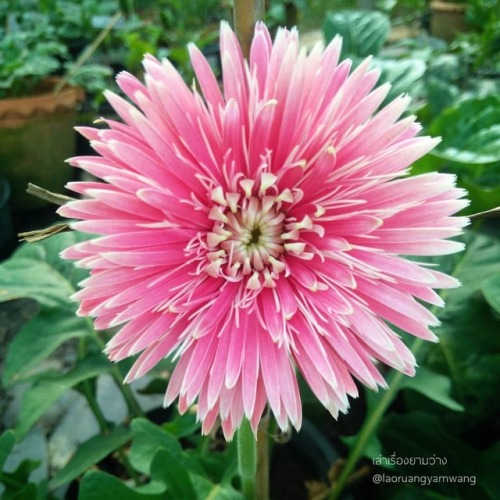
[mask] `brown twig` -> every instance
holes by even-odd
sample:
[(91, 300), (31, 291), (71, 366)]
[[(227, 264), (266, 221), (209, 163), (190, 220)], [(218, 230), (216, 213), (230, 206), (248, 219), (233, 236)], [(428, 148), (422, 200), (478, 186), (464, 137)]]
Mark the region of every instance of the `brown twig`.
[(75, 199), (58, 193), (54, 193), (44, 189), (36, 185), (29, 183), (26, 192), (45, 201), (61, 206), (65, 204), (70, 201), (75, 201)]
[(243, 55), (247, 60), (250, 53), (250, 48), (254, 33), (255, 24), (259, 21), (264, 19), (265, 4), (265, 0), (234, 0), (233, 5), (234, 27), (242, 49)]
[(19, 233), (18, 235), (21, 242), (25, 242), (32, 243), (38, 242), (48, 238), (54, 235), (65, 231), (70, 230), (69, 224), (65, 223), (61, 223), (50, 227), (42, 229)]
[(500, 207), (497, 207), (490, 210), (485, 211), (481, 212), (468, 216), (471, 221), (476, 220), (487, 218), (500, 217)]
[[(70, 230), (69, 223), (59, 223), (47, 228), (19, 233), (18, 235), (21, 242), (35, 243), (41, 241), (59, 233)], [(26, 192), (45, 201), (61, 206), (70, 201), (75, 201), (75, 199), (58, 193), (51, 192), (33, 184), (29, 183)]]

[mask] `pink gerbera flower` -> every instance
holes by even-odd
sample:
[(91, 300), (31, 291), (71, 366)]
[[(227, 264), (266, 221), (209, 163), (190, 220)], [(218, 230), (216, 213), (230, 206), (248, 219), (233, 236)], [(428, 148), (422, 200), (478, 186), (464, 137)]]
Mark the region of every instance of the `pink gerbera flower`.
[(295, 373), (299, 370), (319, 400), (334, 416), (348, 409), (348, 395), (357, 396), (355, 378), (372, 389), (386, 385), (376, 366), (377, 360), (413, 376), (415, 359), (390, 324), (426, 340), (437, 340), (429, 328), (439, 322), (419, 301), (444, 305), (433, 289), (457, 286), (456, 280), (401, 255), (440, 255), (462, 250), (462, 244), (446, 239), (459, 234), (468, 219), (450, 216), (466, 205), (452, 175), (435, 173), (407, 178), (410, 164), (436, 146), (437, 139), (416, 136), (420, 128), (412, 116), (400, 119), (409, 101), (404, 95), (378, 111), (388, 91), (388, 84), (374, 89), (379, 73), (366, 61), (350, 73), (351, 61), (338, 62), (341, 44), (338, 37), (324, 51), (317, 46), (308, 54), (299, 50), (297, 31), (279, 30), (274, 45), (264, 24), (257, 25), (248, 63), (243, 58), (236, 37), (227, 24), (221, 26), (223, 93), (206, 60), (195, 46), (188, 47), (199, 87), (188, 88), (170, 62), (144, 57), (145, 85), (126, 72), (118, 75), (118, 84), (133, 104), (108, 91), (105, 95), (125, 123), (107, 120), (109, 129), (80, 128), (99, 156), (77, 157), (69, 161), (106, 182), (71, 182), (70, 189), (88, 198), (70, 202), (59, 210), (63, 216), (79, 219), (72, 228), (102, 236), (70, 247), (62, 255), (91, 270), (76, 297), (81, 303), (78, 314), (95, 317), (96, 329), (122, 326), (106, 348), (113, 362), (141, 353), (127, 376), (127, 382), (142, 376), (168, 355), (178, 360), (166, 391), (165, 406), (178, 399), (181, 413), (197, 402), (197, 415), (207, 433), (219, 417), (228, 440), (246, 415), (255, 430), (267, 403), (282, 429), (301, 426), (301, 402)]

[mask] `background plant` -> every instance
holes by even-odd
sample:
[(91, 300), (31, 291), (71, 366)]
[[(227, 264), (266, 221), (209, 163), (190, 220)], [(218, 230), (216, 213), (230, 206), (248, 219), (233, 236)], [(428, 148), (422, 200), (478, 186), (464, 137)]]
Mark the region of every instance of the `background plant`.
[[(0, 69), (0, 98), (25, 96), (33, 94), (42, 81), (53, 75), (66, 75), (68, 83), (81, 86), (90, 92), (103, 90), (111, 74), (110, 68), (97, 64), (76, 64), (78, 53), (73, 53), (69, 38), (64, 36), (64, 21), (56, 16), (60, 2), (33, 2), (25, 0), (18, 3), (6, 2), (6, 10), (0, 10)], [(85, 31), (85, 16), (79, 22)], [(92, 30), (86, 33), (90, 37), (99, 32)]]

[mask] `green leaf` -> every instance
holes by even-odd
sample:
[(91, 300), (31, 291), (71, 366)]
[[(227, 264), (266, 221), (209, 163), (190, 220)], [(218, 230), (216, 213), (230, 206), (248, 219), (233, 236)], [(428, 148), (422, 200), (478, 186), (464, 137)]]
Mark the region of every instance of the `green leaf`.
[(471, 99), (463, 101), (456, 106), (446, 110), (435, 120), (431, 124), (428, 131), (432, 136), (442, 136), (442, 143), (430, 153), (444, 160), (470, 164), (486, 164), (500, 161), (500, 96), (490, 96), (482, 99)]
[(7, 385), (25, 379), (30, 376), (33, 369), (39, 367), (41, 361), (52, 353), (66, 340), (93, 335), (94, 332), (90, 320), (76, 317), (76, 305), (70, 298), (77, 289), (77, 284), (87, 275), (86, 271), (76, 268), (72, 262), (63, 260), (58, 256), (62, 250), (80, 241), (88, 239), (88, 235), (73, 232), (56, 235), (39, 243), (21, 245), (11, 258), (0, 265), (0, 296), (2, 300), (26, 297), (36, 300), (41, 306), (40, 314), (24, 325), (9, 347), (2, 381)]
[(64, 342), (73, 338), (90, 337), (94, 335), (94, 330), (87, 319), (75, 316), (74, 312), (58, 308), (47, 308), (42, 309), (39, 315), (28, 322), (15, 336), (8, 348), (3, 376), (3, 383), (8, 386), (28, 378), (32, 375), (33, 370), (39, 368), (41, 361), (51, 354)]
[(347, 10), (338, 12), (329, 12), (326, 17), (324, 25), (324, 33), (327, 42), (331, 41), (336, 35), (342, 36), (343, 40), (341, 57), (364, 57), (377, 54), (387, 39), (390, 29), (390, 22), (388, 17), (380, 12), (374, 11), (351, 11)]
[(484, 282), (482, 287), (482, 291), (486, 299), (491, 306), (500, 314), (500, 272), (498, 272), (491, 276)]
[(430, 399), (454, 411), (464, 411), (464, 407), (456, 401), (450, 397), (451, 381), (449, 377), (433, 372), (422, 365), (417, 371), (414, 378), (406, 377), (401, 384), (400, 388), (412, 389), (421, 393), (428, 397)]
[(184, 453), (180, 444), (177, 439), (160, 427), (145, 419), (138, 418), (133, 420), (131, 426), (133, 433), (133, 439), (130, 454), (130, 461), (132, 466), (137, 470), (145, 474), (149, 474), (152, 462), (159, 449), (164, 448), (182, 465), (189, 470), (202, 475), (203, 471), (198, 462), (193, 458)]
[(55, 488), (71, 481), (79, 476), (92, 466), (96, 464), (130, 440), (132, 435), (132, 431), (123, 427), (115, 427), (109, 434), (103, 435), (96, 435), (81, 445), (66, 466), (57, 473), (50, 482), (50, 487)]
[(6, 261), (0, 265), (0, 299), (5, 300), (22, 297), (29, 297), (34, 299), (43, 306), (52, 307), (63, 307), (74, 310), (74, 305), (70, 299), (71, 295), (77, 290), (79, 282), (87, 276), (87, 272), (74, 266), (73, 262), (64, 260), (59, 257), (61, 251), (78, 242), (89, 239), (88, 235), (76, 232), (60, 233), (38, 243), (24, 244)]
[(85, 474), (80, 486), (78, 500), (108, 500), (112, 499), (127, 500), (169, 500), (170, 496), (165, 496), (165, 493), (141, 493), (130, 488), (117, 478), (101, 471), (92, 471)]
[(18, 422), (15, 429), (16, 437), (18, 441), (22, 439), (41, 416), (68, 390), (83, 381), (93, 378), (110, 371), (111, 367), (111, 363), (102, 355), (90, 356), (81, 361), (70, 371), (62, 376), (58, 374), (50, 378), (44, 379), (34, 384), (27, 390), (23, 396)]
[(414, 98), (418, 98), (423, 92), (424, 87), (422, 78), (426, 70), (426, 66), (423, 60), (417, 59), (393, 60), (389, 60), (377, 58), (373, 60), (373, 65), (382, 70), (379, 83), (387, 82), (391, 84), (391, 88), (384, 102), (388, 103), (403, 93), (407, 93)]
[(436, 117), (447, 108), (451, 107), (458, 97), (460, 93), (459, 88), (455, 85), (434, 76), (428, 76), (425, 82), (425, 85), (432, 117)]
[(56, 272), (50, 264), (36, 259), (19, 257), (19, 253), (13, 256), (11, 260), (7, 260), (4, 264), (0, 266), (0, 296), (2, 300), (8, 300), (23, 297), (31, 297), (43, 306), (52, 307), (67, 307), (69, 303), (69, 297), (75, 290), (67, 280), (63, 276)]
[(195, 491), (189, 475), (187, 471), (176, 459), (176, 457), (168, 450), (162, 447), (156, 454), (151, 464), (151, 477), (156, 480), (162, 482), (167, 485), (169, 494), (174, 498), (196, 499), (198, 497)]
[(0, 437), (0, 470), (4, 468), (5, 463), (13, 448), (15, 443), (15, 433), (11, 430), (6, 430)]

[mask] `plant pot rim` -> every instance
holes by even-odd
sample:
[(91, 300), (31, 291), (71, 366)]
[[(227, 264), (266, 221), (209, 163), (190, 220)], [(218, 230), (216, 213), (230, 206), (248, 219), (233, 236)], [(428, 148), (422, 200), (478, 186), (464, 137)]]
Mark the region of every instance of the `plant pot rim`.
[(66, 84), (62, 88), (56, 95), (53, 91), (56, 85), (60, 83), (63, 79), (56, 77), (51, 77), (44, 80), (39, 86), (37, 94), (24, 97), (6, 98), (0, 99), (0, 123), (7, 126), (12, 122), (13, 123), (35, 116), (43, 116), (74, 109), (76, 102), (84, 100), (84, 93), (83, 89)]
[(467, 5), (465, 2), (449, 2), (441, 0), (435, 0), (430, 2), (430, 6), (431, 10), (436, 11), (454, 13), (461, 13), (466, 11)]

